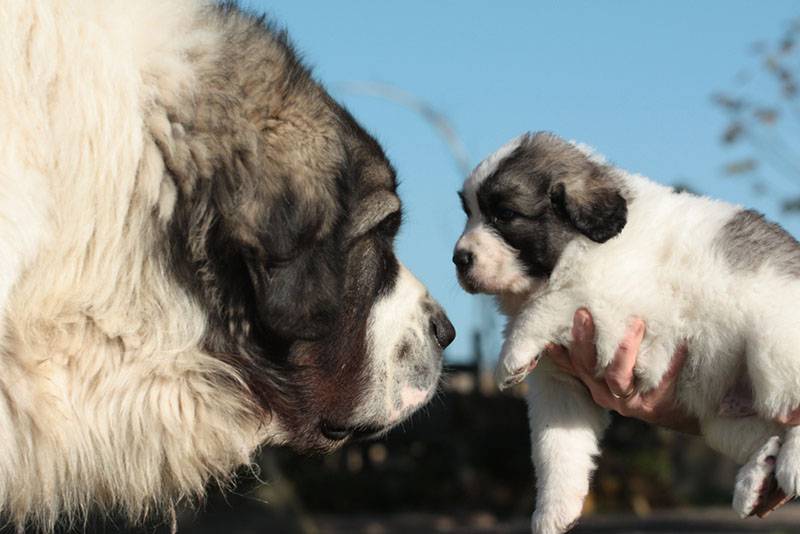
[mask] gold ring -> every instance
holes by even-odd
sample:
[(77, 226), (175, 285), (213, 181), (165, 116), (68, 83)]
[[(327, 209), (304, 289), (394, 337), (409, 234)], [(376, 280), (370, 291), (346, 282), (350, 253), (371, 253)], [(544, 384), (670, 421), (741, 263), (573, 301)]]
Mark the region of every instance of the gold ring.
[(619, 395), (615, 393), (609, 389), (609, 390), (611, 394), (615, 399), (622, 400), (626, 400), (633, 396), (636, 392), (636, 383), (632, 384), (630, 390), (626, 393)]

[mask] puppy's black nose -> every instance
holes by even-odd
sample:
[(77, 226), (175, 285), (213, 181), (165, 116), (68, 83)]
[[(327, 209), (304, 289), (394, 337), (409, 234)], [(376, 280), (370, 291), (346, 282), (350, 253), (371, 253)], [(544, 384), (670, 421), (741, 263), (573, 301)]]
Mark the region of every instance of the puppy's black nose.
[(444, 312), (441, 308), (435, 310), (431, 316), (430, 321), (431, 330), (434, 337), (442, 349), (444, 349), (452, 343), (456, 336), (456, 332), (453, 326)]
[(459, 270), (464, 270), (468, 268), (471, 264), (473, 260), (473, 254), (466, 250), (456, 250), (453, 256), (452, 260)]

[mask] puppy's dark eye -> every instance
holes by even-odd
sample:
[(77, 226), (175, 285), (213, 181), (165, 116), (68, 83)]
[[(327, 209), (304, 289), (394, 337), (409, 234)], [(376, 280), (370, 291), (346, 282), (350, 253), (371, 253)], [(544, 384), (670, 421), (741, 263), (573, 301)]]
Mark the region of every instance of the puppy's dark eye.
[(518, 217), (518, 213), (510, 209), (505, 208), (501, 208), (496, 211), (493, 218), (494, 218), (495, 222), (507, 223)]

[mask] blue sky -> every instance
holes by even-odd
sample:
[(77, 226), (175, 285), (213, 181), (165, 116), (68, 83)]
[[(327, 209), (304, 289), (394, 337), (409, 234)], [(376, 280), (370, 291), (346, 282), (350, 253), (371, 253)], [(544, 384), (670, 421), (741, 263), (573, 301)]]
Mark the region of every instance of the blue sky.
[[(265, 2), (252, 0), (243, 4), (284, 24), (315, 75), (382, 144), (398, 172), (407, 217), (397, 245), (400, 257), (422, 279), (447, 310), (460, 335), (448, 353), (454, 361), (470, 351), (472, 329), (480, 322), (480, 305), (458, 287), (450, 259), (453, 245), (465, 223), (456, 195), (462, 180), (441, 138), (417, 114), (393, 102), (348, 91), (345, 84), (352, 82), (379, 82), (393, 85), (426, 101), (448, 117), (463, 140), (473, 165), (513, 136), (528, 130), (549, 130), (594, 146), (617, 164), (665, 183), (686, 182), (702, 193), (757, 208), (800, 234), (800, 218), (784, 217), (773, 197), (753, 195), (751, 182), (724, 177), (721, 167), (733, 154), (718, 142), (726, 119), (709, 101), (713, 92), (734, 87), (737, 73), (756, 64), (750, 46), (757, 41), (775, 41), (793, 17), (800, 15), (800, 4), (795, 0), (691, 0), (653, 2), (618, 0), (568, 2), (540, 1), (410, 0), (395, 2), (369, 0), (327, 1), (280, 0)], [(785, 180), (775, 182), (777, 192), (800, 193), (800, 188)], [(768, 98), (774, 89), (767, 83), (754, 87)], [(497, 350), (498, 336), (489, 340), (489, 352)]]

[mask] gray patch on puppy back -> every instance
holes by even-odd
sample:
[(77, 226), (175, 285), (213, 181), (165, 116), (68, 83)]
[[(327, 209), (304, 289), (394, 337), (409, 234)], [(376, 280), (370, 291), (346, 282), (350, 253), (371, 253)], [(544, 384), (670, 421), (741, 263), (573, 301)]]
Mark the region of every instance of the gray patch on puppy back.
[(733, 269), (750, 272), (754, 272), (766, 265), (772, 266), (780, 273), (800, 278), (800, 243), (780, 226), (767, 220), (759, 213), (753, 210), (742, 210), (734, 215), (729, 222), (725, 224), (716, 240), (715, 244)]

